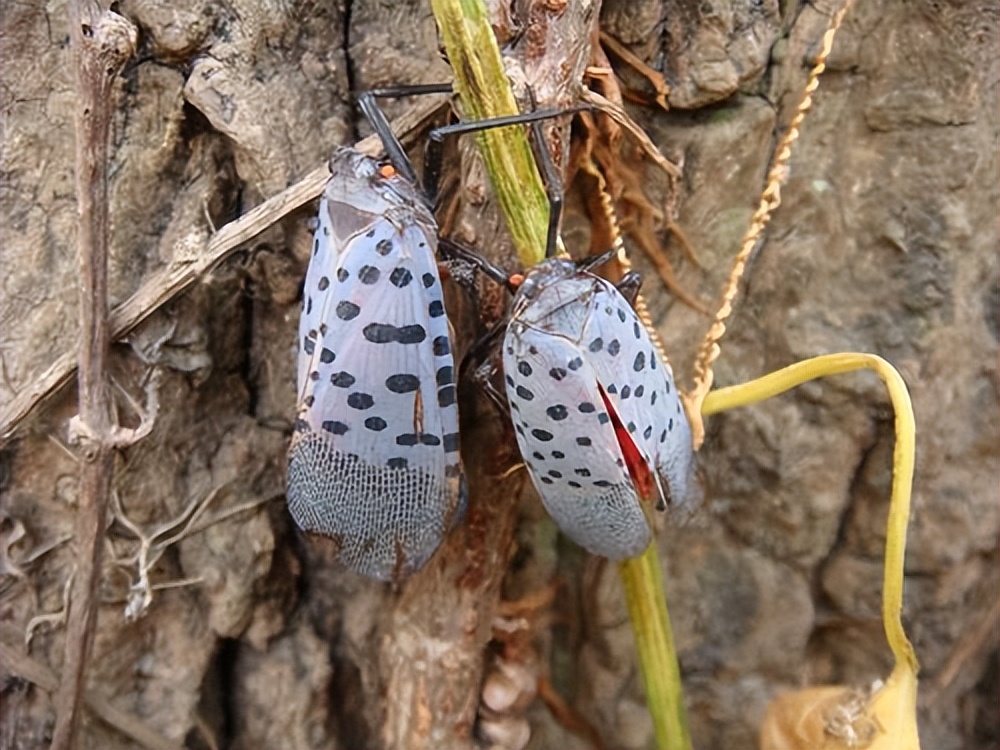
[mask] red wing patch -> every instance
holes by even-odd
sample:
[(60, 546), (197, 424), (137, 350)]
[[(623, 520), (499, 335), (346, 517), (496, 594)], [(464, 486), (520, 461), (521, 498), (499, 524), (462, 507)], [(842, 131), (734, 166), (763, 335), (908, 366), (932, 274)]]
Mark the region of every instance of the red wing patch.
[(649, 466), (643, 458), (634, 440), (624, 424), (602, 385), (598, 382), (597, 387), (612, 422), (617, 440), (621, 449), (629, 475), (640, 498), (646, 501), (650, 501), (659, 495), (656, 489), (656, 480)]

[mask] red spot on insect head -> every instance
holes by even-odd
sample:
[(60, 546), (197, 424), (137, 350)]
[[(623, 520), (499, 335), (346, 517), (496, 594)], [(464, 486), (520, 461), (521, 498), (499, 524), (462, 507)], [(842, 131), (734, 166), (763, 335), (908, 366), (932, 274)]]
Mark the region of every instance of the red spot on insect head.
[(389, 179), (396, 176), (397, 172), (394, 167), (390, 164), (383, 164), (379, 169), (379, 173), (382, 178)]
[(511, 289), (515, 289), (519, 288), (524, 281), (525, 277), (522, 273), (514, 273), (509, 276), (508, 281), (509, 286), (510, 285)]
[(656, 497), (656, 483), (649, 466), (643, 458), (636, 444), (628, 430), (622, 421), (614, 405), (610, 400), (602, 385), (598, 382), (597, 386), (614, 428), (616, 438), (621, 449), (629, 475), (637, 492), (642, 500), (651, 501)]

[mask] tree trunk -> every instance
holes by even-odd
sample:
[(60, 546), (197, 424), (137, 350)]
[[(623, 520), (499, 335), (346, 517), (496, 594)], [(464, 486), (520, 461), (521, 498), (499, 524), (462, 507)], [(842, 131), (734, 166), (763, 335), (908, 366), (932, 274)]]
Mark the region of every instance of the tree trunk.
[[(116, 458), (101, 595), (79, 747), (350, 748), (418, 745), (398, 729), (451, 721), (448, 735), (422, 735), (429, 748), (485, 744), (475, 726), (483, 675), (540, 676), (613, 747), (646, 748), (652, 739), (619, 582), (614, 572), (560, 538), (521, 472), (499, 478), (517, 455), (488, 406), (466, 387), (462, 427), (473, 498), (470, 514), (420, 576), (429, 581), (459, 561), (475, 576), (390, 587), (345, 573), (299, 534), (284, 507), (284, 458), (294, 412), (294, 341), (315, 202), (290, 213), (155, 312), (110, 353), (119, 422), (135, 427), (150, 371), (161, 371), (158, 415), (151, 434)], [(995, 3), (870, 0), (849, 13), (795, 150), (782, 204), (752, 265), (716, 367), (716, 385), (739, 383), (816, 354), (853, 350), (880, 354), (900, 368), (912, 392), (917, 422), (917, 464), (904, 619), (922, 664), (920, 728), (925, 749), (987, 748), (998, 743), (997, 605), (1000, 288), (997, 279), (998, 8)], [(751, 748), (767, 702), (782, 690), (833, 681), (866, 686), (889, 671), (878, 618), (883, 532), (891, 477), (892, 419), (885, 391), (874, 377), (847, 374), (709, 421), (701, 459), (708, 499), (692, 518), (658, 533), (696, 748)], [(215, 231), (320, 167), (336, 147), (368, 133), (351, 108), (351, 90), (448, 80), (428, 3), (161, 3), (125, 0), (119, 10), (140, 28), (139, 52), (118, 80), (110, 166), (110, 297), (118, 306), (159, 270), (191, 262)], [(627, 0), (603, 8), (600, 28), (666, 75), (671, 111), (632, 105), (630, 113), (683, 172), (675, 212), (701, 267), (695, 267), (660, 236), (686, 290), (711, 308), (759, 195), (776, 136), (795, 105), (828, 18), (816, 4)], [(3, 194), (0, 200), (0, 408), (30, 390), (57, 357), (75, 347), (78, 329), (72, 81), (66, 4), (34, 1), (0, 6), (3, 101)], [(67, 421), (77, 410), (75, 389), (63, 389), (31, 412), (0, 450), (2, 682), (0, 748), (35, 748), (50, 742), (65, 631), (58, 616), (78, 555), (73, 537), (79, 456), (67, 445)], [(693, 357), (709, 321), (664, 290), (644, 255), (632, 249), (633, 263), (647, 274), (643, 292), (681, 383), (690, 383)], [(513, 714), (491, 714), (488, 730), (531, 728), (530, 747), (589, 747), (538, 699)], [(571, 250), (587, 242), (581, 201), (572, 195), (564, 236)], [(448, 314), (468, 341), (478, 311), (458, 294)], [(648, 165), (642, 183), (654, 206), (664, 207), (668, 179)], [(492, 242), (492, 225), (455, 224), (460, 239)], [(648, 94), (634, 68), (611, 56), (627, 88)], [(416, 106), (405, 100), (386, 105), (392, 119)], [(488, 537), (490, 559), (466, 559)], [(454, 660), (436, 638), (462, 644)]]

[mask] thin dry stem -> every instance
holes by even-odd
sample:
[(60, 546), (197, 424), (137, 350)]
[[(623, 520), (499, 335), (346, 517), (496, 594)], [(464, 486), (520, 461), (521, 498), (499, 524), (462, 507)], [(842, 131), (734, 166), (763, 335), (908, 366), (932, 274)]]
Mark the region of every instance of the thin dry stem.
[(110, 336), (107, 288), (107, 251), (109, 230), (108, 187), (108, 156), (114, 80), (136, 48), (137, 30), (127, 19), (86, 0), (70, 1), (70, 26), (77, 94), (75, 123), (76, 145), (76, 187), (79, 221), (77, 238), (80, 282), (81, 322), (79, 349), (79, 421), (92, 441), (84, 445), (76, 528), (77, 566), (67, 612), (63, 673), (55, 701), (57, 715), (51, 747), (55, 750), (68, 750), (78, 745), (75, 739), (85, 685), (87, 663), (94, 637), (104, 532), (114, 455), (110, 394), (106, 365)]
[(811, 70), (801, 99), (787, 131), (778, 144), (773, 164), (768, 174), (766, 185), (736, 257), (712, 323), (702, 342), (694, 369), (694, 385), (690, 392), (683, 394), (684, 404), (691, 423), (696, 449), (704, 441), (704, 427), (701, 415), (701, 407), (714, 382), (713, 365), (721, 353), (719, 343), (726, 330), (725, 323), (732, 311), (735, 298), (750, 255), (760, 241), (773, 213), (781, 203), (780, 190), (786, 179), (793, 144), (799, 136), (799, 129), (813, 103), (812, 97), (818, 86), (835, 38), (845, 16), (852, 4), (852, 0), (848, 0), (834, 16), (823, 38), (817, 61)]

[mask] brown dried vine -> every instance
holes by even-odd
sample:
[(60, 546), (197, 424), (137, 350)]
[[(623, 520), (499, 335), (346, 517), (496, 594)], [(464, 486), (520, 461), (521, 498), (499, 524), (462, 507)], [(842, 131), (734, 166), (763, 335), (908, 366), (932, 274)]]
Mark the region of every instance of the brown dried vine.
[(51, 747), (55, 750), (67, 750), (76, 746), (75, 736), (83, 699), (87, 664), (94, 636), (105, 526), (116, 441), (111, 411), (110, 390), (106, 368), (110, 335), (108, 307), (107, 260), (109, 229), (108, 187), (109, 135), (116, 77), (135, 50), (138, 30), (129, 20), (86, 0), (70, 2), (70, 23), (77, 94), (75, 122), (76, 144), (76, 186), (79, 220), (77, 240), (80, 277), (79, 412), (77, 427), (83, 444), (76, 529), (77, 567), (67, 617), (62, 678), (56, 696), (57, 717)]

